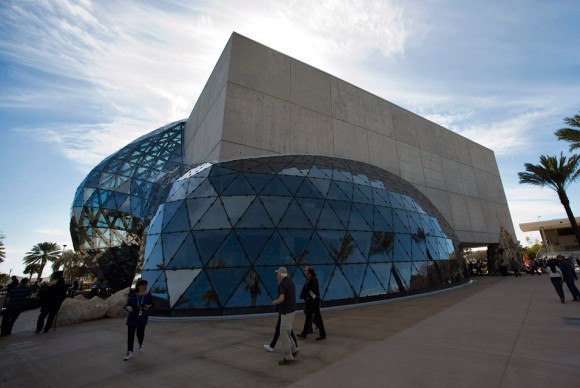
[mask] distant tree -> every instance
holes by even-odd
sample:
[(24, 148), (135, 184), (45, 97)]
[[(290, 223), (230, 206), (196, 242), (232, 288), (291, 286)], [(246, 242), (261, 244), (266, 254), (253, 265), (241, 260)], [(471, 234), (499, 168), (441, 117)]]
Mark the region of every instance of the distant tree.
[(537, 257), (538, 253), (543, 247), (542, 243), (540, 242), (536, 239), (532, 240), (529, 236), (525, 238), (527, 246), (523, 247), (523, 251), (527, 256), (530, 259), (534, 259)]
[(5, 248), (3, 240), (5, 239), (5, 234), (4, 236), (3, 232), (0, 232), (0, 263), (4, 262), (5, 256), (6, 258)]
[(569, 150), (571, 152), (576, 149), (580, 149), (580, 115), (576, 115), (568, 118), (564, 118), (564, 122), (570, 126), (578, 128), (579, 129), (569, 128), (563, 128), (556, 131), (555, 134), (558, 140), (562, 140), (567, 141), (571, 143)]
[(76, 278), (86, 277), (90, 272), (85, 265), (81, 254), (70, 250), (61, 252), (63, 253), (60, 256), (52, 262), (52, 267), (53, 271), (58, 271), (62, 268), (65, 278), (69, 284)]
[(23, 259), (23, 263), (26, 265), (35, 264), (39, 264), (38, 275), (38, 281), (40, 281), (43, 270), (48, 261), (52, 262), (58, 259), (62, 253), (58, 244), (49, 242), (44, 242), (42, 243), (36, 244), (29, 253), (28, 251), (26, 255)]
[(29, 275), (29, 279), (31, 279), (32, 278), (34, 274), (39, 274), (39, 279), (40, 277), (40, 271), (39, 273), (40, 265), (39, 263), (32, 263), (27, 265), (26, 265), (23, 271), (23, 273)]
[(580, 174), (580, 157), (577, 155), (572, 155), (568, 160), (561, 152), (559, 160), (554, 156), (540, 156), (540, 164), (536, 165), (529, 163), (525, 163), (526, 172), (518, 172), (519, 184), (528, 184), (543, 187), (548, 187), (556, 192), (564, 208), (579, 245), (580, 243), (580, 232), (570, 205), (566, 190), (570, 184), (576, 180)]

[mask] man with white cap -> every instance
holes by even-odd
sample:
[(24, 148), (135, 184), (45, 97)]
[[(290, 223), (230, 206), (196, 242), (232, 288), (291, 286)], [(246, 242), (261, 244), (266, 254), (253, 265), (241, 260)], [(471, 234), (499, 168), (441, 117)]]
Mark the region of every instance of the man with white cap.
[(290, 365), (294, 363), (294, 359), (298, 354), (298, 350), (296, 345), (291, 336), (292, 327), (295, 315), (296, 306), (295, 287), (293, 282), (288, 276), (287, 268), (281, 267), (276, 270), (279, 285), (278, 289), (279, 297), (273, 301), (273, 305), (278, 305), (280, 316), (281, 316), (280, 331), (284, 353), (284, 359), (279, 361), (279, 365)]

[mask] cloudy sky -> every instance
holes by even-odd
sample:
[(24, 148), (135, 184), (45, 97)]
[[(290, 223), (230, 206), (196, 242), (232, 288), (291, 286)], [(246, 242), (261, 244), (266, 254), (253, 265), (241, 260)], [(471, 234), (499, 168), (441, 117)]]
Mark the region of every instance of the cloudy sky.
[[(0, 272), (22, 274), (22, 258), (36, 243), (48, 241), (72, 247), (68, 230), (69, 212), (75, 190), (86, 175), (99, 161), (136, 138), (173, 120), (187, 118), (228, 39), (234, 31), (327, 72), (431, 120), (495, 151), (518, 239), (523, 242), (527, 234), (520, 232), (518, 223), (566, 217), (554, 191), (519, 185), (517, 174), (526, 162), (537, 163), (540, 155), (568, 154), (568, 144), (556, 141), (552, 132), (564, 126), (563, 119), (580, 112), (580, 6), (577, 0), (389, 0), (313, 1), (291, 0), (125, 1), (99, 0), (1, 0), (0, 7), (0, 229), (5, 234), (6, 261), (0, 265)], [(572, 208), (580, 216), (580, 182), (569, 190)]]

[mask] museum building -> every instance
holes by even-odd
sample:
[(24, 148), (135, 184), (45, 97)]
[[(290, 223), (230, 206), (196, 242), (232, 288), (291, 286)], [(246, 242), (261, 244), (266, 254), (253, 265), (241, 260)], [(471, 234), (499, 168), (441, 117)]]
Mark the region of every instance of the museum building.
[(223, 51), (189, 118), (165, 126), (141, 137), (99, 163), (78, 187), (71, 210), (71, 230), (74, 246), (94, 273), (107, 278), (114, 289), (129, 286), (138, 270), (156, 297), (157, 313), (175, 316), (192, 315), (229, 315), (272, 311), (271, 301), (277, 297), (276, 268), (286, 265), (299, 291), (304, 283), (304, 266), (313, 266), (318, 275), (324, 306), (352, 304), (432, 291), (468, 281), (461, 253), (462, 248), (499, 243), (500, 229), (515, 235), (493, 151), (335, 77), (234, 33)]

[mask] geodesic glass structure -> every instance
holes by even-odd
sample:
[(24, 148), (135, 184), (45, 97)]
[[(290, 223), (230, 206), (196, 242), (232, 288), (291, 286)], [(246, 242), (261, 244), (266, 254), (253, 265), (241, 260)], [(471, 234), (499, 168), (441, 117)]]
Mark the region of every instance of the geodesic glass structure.
[(187, 121), (183, 120), (162, 127), (136, 140), (104, 160), (92, 170), (78, 188), (73, 201), (70, 228), (74, 249), (84, 255), (86, 265), (95, 275), (106, 278), (115, 290), (129, 286), (133, 279), (137, 265), (142, 256), (143, 233), (155, 212), (173, 175), (181, 173), (183, 168), (182, 145), (183, 130)]
[(432, 290), (462, 281), (465, 275), (454, 232), (432, 203), (411, 184), (385, 170), (363, 163), (321, 156), (291, 155), (236, 160), (218, 163), (207, 163), (193, 168), (172, 183), (165, 200), (160, 203), (147, 231), (142, 274), (168, 315), (223, 315), (272, 311), (271, 300), (277, 298), (277, 283), (274, 271), (280, 266), (287, 266), (298, 290), (304, 285), (304, 265), (313, 266), (318, 274), (324, 306), (350, 304)]

